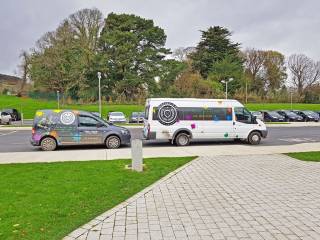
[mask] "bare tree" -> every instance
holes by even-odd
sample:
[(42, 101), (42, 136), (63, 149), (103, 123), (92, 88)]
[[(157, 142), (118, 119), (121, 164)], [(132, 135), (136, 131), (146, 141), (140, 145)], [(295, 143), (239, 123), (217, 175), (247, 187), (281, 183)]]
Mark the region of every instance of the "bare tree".
[(183, 48), (185, 47), (180, 47), (176, 49), (175, 49), (172, 54), (175, 59), (182, 62), (182, 61), (186, 61), (188, 60), (188, 56), (193, 52), (195, 51), (195, 47), (191, 47)]
[(75, 33), (75, 37), (77, 38), (90, 49), (92, 50), (96, 49), (98, 38), (101, 30), (103, 26), (103, 15), (98, 9), (94, 8), (92, 9), (84, 9), (80, 10), (75, 13), (70, 15), (67, 20), (70, 24)]
[(19, 66), (21, 72), (22, 78), (22, 82), (20, 88), (18, 92), (18, 96), (20, 96), (22, 93), (27, 82), (29, 72), (30, 62), (30, 56), (27, 51), (23, 50), (20, 55), (21, 60), (21, 64)]
[(305, 55), (301, 54), (297, 55), (298, 54), (294, 54), (289, 57), (288, 62), (288, 68), (289, 68), (292, 75), (292, 80), (294, 85), (297, 89), (299, 95), (301, 96), (304, 92), (305, 89), (310, 87), (319, 82), (320, 78), (320, 62), (316, 62), (311, 59)]
[(259, 73), (262, 69), (265, 61), (265, 55), (264, 51), (260, 50), (252, 49), (246, 49), (244, 52), (245, 63), (245, 67), (247, 72), (251, 77), (253, 82), (255, 81)]

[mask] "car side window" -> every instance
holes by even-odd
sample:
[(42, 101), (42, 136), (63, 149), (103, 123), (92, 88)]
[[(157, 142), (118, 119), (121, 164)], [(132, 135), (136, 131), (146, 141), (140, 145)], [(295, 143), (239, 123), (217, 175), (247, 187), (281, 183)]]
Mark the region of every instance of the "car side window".
[(89, 116), (85, 116), (81, 115), (79, 117), (79, 127), (96, 127), (99, 122), (95, 119)]
[(252, 123), (252, 116), (250, 112), (245, 108), (241, 107), (236, 107), (234, 108), (236, 119), (236, 121), (246, 123)]

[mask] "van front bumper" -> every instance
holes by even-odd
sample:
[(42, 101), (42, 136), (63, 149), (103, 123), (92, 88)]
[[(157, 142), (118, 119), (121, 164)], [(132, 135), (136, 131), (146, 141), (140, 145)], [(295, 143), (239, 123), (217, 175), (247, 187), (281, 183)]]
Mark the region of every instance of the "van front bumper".
[(37, 141), (32, 138), (30, 140), (31, 145), (34, 146), (40, 146), (40, 141)]
[(268, 134), (268, 130), (261, 130), (262, 138), (266, 138)]

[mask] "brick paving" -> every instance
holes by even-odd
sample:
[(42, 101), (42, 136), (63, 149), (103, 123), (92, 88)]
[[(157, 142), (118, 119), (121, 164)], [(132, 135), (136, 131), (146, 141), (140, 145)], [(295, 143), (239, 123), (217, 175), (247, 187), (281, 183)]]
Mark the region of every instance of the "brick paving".
[(105, 213), (70, 234), (66, 239), (106, 240), (127, 239), (234, 239), (320, 239), (320, 164), (295, 160), (283, 155), (251, 155), (249, 156), (227, 156), (201, 157), (128, 200), (128, 201)]

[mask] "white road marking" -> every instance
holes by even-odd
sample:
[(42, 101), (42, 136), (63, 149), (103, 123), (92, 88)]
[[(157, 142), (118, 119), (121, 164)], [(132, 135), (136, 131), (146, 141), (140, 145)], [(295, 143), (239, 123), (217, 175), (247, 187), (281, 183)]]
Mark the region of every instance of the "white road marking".
[(0, 133), (0, 136), (4, 136), (12, 134), (18, 131), (10, 131), (12, 132), (4, 133)]

